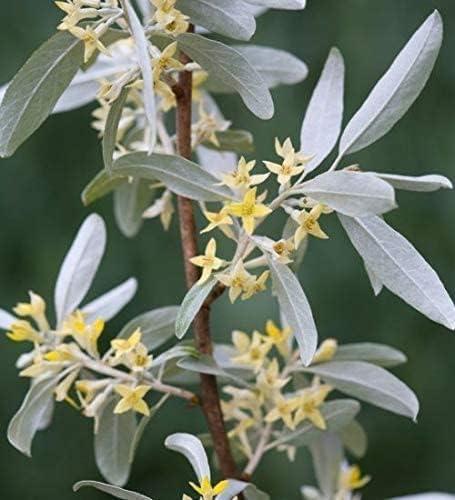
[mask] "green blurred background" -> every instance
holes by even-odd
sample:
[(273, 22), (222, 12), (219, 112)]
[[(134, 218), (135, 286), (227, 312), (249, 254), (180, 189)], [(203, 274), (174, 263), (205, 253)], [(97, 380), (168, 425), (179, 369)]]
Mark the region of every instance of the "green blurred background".
[[(435, 172), (451, 177), (455, 152), (455, 2), (451, 0), (310, 0), (304, 12), (271, 12), (259, 19), (255, 42), (289, 50), (307, 62), (311, 73), (306, 81), (295, 87), (282, 88), (274, 93), (277, 111), (271, 122), (261, 122), (249, 114), (236, 97), (220, 101), (235, 126), (252, 130), (256, 138), (258, 159), (273, 159), (273, 136), (298, 138), (303, 112), (330, 47), (337, 44), (346, 58), (346, 119), (350, 117), (410, 35), (434, 8), (439, 8), (445, 21), (445, 41), (432, 78), (414, 107), (386, 138), (346, 161), (359, 162), (367, 169), (397, 173), (421, 174)], [(111, 335), (133, 315), (152, 308), (181, 301), (184, 291), (177, 227), (174, 220), (170, 233), (163, 233), (155, 221), (146, 223), (137, 239), (127, 241), (114, 225), (109, 198), (86, 210), (80, 202), (79, 192), (101, 167), (101, 155), (96, 135), (88, 126), (90, 106), (69, 114), (54, 116), (10, 160), (2, 160), (0, 172), (0, 213), (3, 221), (0, 236), (0, 305), (9, 310), (30, 288), (50, 298), (59, 264), (81, 220), (93, 209), (105, 216), (109, 230), (109, 247), (93, 291), (100, 292), (130, 275), (139, 276), (140, 290), (134, 301), (110, 326)], [(313, 240), (302, 275), (322, 337), (335, 336), (343, 342), (361, 340), (386, 342), (408, 353), (409, 363), (395, 371), (417, 392), (422, 405), (418, 424), (365, 405), (360, 419), (370, 434), (370, 449), (360, 466), (375, 478), (365, 490), (365, 498), (374, 499), (432, 489), (455, 492), (455, 392), (453, 388), (455, 335), (426, 319), (385, 290), (378, 299), (373, 296), (360, 261), (334, 218), (326, 223), (331, 243)], [(6, 425), (23, 398), (27, 383), (17, 378), (14, 361), (22, 349), (2, 338), (0, 348), (0, 420), (3, 437), (0, 443), (0, 489), (2, 498), (35, 500), (72, 499), (71, 484), (80, 479), (100, 479), (93, 460), (91, 422), (61, 404), (51, 428), (36, 438), (33, 460), (24, 457), (6, 443)], [(176, 402), (168, 405), (148, 428), (128, 486), (163, 500), (176, 498), (176, 488), (188, 492), (185, 480), (193, 477), (183, 459), (163, 449), (163, 439), (171, 432), (204, 429), (199, 413)], [(453, 218), (455, 199), (450, 191), (429, 194), (399, 193), (400, 210), (389, 215), (388, 220), (415, 243), (443, 277), (449, 291), (453, 293), (455, 283)], [(31, 0), (2, 3), (0, 42), (0, 81), (8, 81), (35, 47), (52, 33), (60, 15), (50, 2)], [(283, 456), (268, 456), (257, 474), (257, 485), (271, 492), (272, 498), (298, 499), (298, 486), (313, 480), (307, 455), (302, 451), (291, 467)], [(226, 338), (232, 328), (249, 329), (260, 327), (276, 308), (267, 293), (232, 309), (224, 297), (215, 308), (213, 329), (216, 339)], [(102, 498), (96, 492), (79, 492), (80, 499)]]

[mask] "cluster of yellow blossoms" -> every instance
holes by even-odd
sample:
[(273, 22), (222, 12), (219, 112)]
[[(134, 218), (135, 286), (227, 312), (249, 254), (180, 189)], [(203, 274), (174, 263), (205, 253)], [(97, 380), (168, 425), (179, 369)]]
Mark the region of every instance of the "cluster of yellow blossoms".
[[(307, 420), (320, 429), (326, 429), (326, 424), (320, 408), (333, 388), (329, 385), (321, 383), (317, 376), (303, 387), (296, 388), (291, 374), (298, 363), (298, 353), (292, 350), (291, 332), (288, 327), (280, 328), (272, 321), (267, 321), (264, 334), (256, 331), (250, 336), (240, 331), (234, 331), (232, 335), (233, 351), (230, 359), (233, 368), (250, 370), (253, 375), (253, 381), (248, 379), (249, 387), (225, 386), (222, 391), (232, 398), (222, 403), (223, 412), (226, 420), (235, 422), (234, 427), (229, 431), (229, 436), (236, 439), (243, 454), (250, 460), (253, 453), (252, 443), (257, 442), (257, 437), (268, 425), (273, 432), (279, 433), (286, 429), (294, 430), (303, 422)], [(329, 339), (322, 344), (315, 358), (315, 362), (331, 359), (336, 351), (336, 341)], [(295, 455), (295, 448), (283, 447), (289, 454), (291, 459)], [(281, 426), (275, 427), (281, 421)]]
[[(152, 388), (153, 382), (146, 372), (151, 366), (153, 359), (146, 346), (141, 342), (142, 334), (140, 329), (136, 329), (128, 338), (112, 339), (110, 348), (102, 358), (99, 353), (98, 341), (104, 329), (104, 322), (101, 318), (88, 322), (84, 313), (78, 310), (72, 314), (56, 329), (51, 329), (46, 316), (46, 304), (42, 297), (30, 291), (30, 302), (18, 304), (13, 311), (19, 318), (11, 324), (7, 336), (12, 340), (18, 342), (31, 342), (34, 346), (33, 351), (25, 356), (19, 364), (22, 369), (19, 375), (35, 379), (39, 377), (58, 376), (60, 381), (55, 390), (56, 401), (66, 401), (75, 407), (82, 409), (84, 414), (89, 417), (96, 417), (98, 411), (107, 398), (116, 393), (121, 397), (113, 412), (122, 413), (132, 410), (147, 416), (150, 412), (149, 407), (143, 398)], [(79, 402), (77, 402), (69, 395), (73, 388)]]

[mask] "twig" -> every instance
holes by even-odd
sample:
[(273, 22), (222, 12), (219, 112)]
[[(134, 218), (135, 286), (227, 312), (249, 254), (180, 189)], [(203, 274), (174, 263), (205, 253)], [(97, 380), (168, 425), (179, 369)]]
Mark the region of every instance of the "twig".
[[(238, 477), (237, 468), (231, 452), (229, 441), (225, 427), (221, 407), (216, 378), (212, 375), (200, 374), (201, 400), (202, 406), (212, 438), (214, 446), (219, 462), (221, 471), (224, 477)], [(177, 101), (176, 123), (178, 152), (182, 157), (190, 159), (192, 151), (191, 136), (192, 72), (184, 71), (180, 73), (178, 85), (173, 88)], [(183, 197), (178, 197), (178, 208), (180, 220), (180, 227), (187, 287), (191, 288), (199, 278), (199, 271), (189, 260), (198, 254), (197, 241), (197, 229), (191, 200)], [(203, 354), (211, 354), (213, 349), (209, 323), (210, 317), (210, 305), (223, 291), (219, 287), (209, 300), (196, 315), (193, 326), (197, 348)], [(186, 55), (182, 54), (181, 60), (184, 65), (191, 61)]]

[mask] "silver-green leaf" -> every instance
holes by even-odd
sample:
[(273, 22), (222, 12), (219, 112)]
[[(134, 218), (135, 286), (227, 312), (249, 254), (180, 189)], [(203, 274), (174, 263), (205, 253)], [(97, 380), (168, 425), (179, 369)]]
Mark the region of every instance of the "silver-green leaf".
[(127, 481), (129, 477), (131, 467), (130, 456), (130, 448), (135, 435), (137, 426), (136, 419), (134, 412), (127, 412), (123, 414), (115, 414), (113, 410), (118, 402), (117, 398), (112, 398), (104, 407), (98, 421), (98, 427), (94, 439), (94, 447), (96, 463), (103, 477), (109, 482), (118, 486), (123, 486)]
[(49, 377), (32, 384), (21, 406), (10, 422), (7, 433), (8, 440), (14, 447), (27, 456), (31, 456), (31, 448), (33, 439), (37, 431), (41, 429), (44, 420), (54, 399), (54, 391), (59, 381), (59, 377)]
[(267, 257), (268, 265), (270, 269), (275, 293), (279, 302), (281, 313), (292, 330), (293, 335), (296, 339), (299, 346), (301, 359), (304, 365), (309, 365), (314, 355), (317, 345), (317, 340), (318, 334), (309, 303), (301, 286), (297, 278), (294, 274), (287, 266), (274, 261), (271, 257)]
[(343, 116), (344, 80), (345, 69), (343, 57), (337, 48), (332, 48), (330, 52), (318, 82), (314, 90), (302, 124), (300, 150), (312, 157), (305, 168), (308, 173), (318, 167), (330, 153), (336, 144), (341, 130)]
[(323, 173), (299, 186), (298, 192), (302, 192), (314, 199), (329, 206), (338, 212), (354, 217), (360, 216), (381, 214), (396, 208), (394, 188), (384, 181), (371, 174), (345, 171), (332, 171)]
[(331, 361), (303, 369), (303, 371), (316, 375), (342, 392), (394, 413), (416, 419), (419, 409), (419, 404), (414, 392), (396, 377), (384, 369), (372, 364), (360, 361)]
[(249, 40), (253, 35), (256, 29), (255, 17), (242, 0), (178, 0), (176, 4), (177, 8), (190, 17), (191, 21), (198, 25), (225, 36), (240, 40)]
[(159, 347), (169, 340), (175, 333), (175, 326), (177, 315), (179, 311), (179, 306), (167, 306), (161, 308), (155, 309), (142, 314), (131, 320), (121, 331), (118, 336), (120, 338), (128, 338), (136, 329), (140, 328), (142, 335), (141, 341), (149, 350), (153, 350)]
[(434, 11), (412, 37), (396, 58), (391, 66), (373, 89), (363, 104), (347, 125), (341, 137), (339, 152), (340, 156), (358, 151), (371, 144), (386, 134), (407, 111), (417, 98), (424, 87), (431, 73), (441, 46), (443, 31), (442, 19), (438, 11)]
[(32, 135), (52, 112), (57, 101), (71, 82), (77, 71), (83, 62), (83, 43), (68, 32), (60, 32), (53, 36), (34, 53), (17, 74), (7, 88), (0, 107), (0, 157), (10, 157), (22, 143)]
[(165, 184), (168, 189), (181, 196), (202, 201), (220, 201), (234, 198), (232, 191), (224, 186), (217, 185), (219, 180), (203, 169), (197, 164), (178, 156), (158, 154), (148, 155), (142, 152), (127, 154), (119, 158), (114, 162), (113, 169), (114, 174), (123, 175), (152, 180), (158, 179)]
[(203, 67), (212, 77), (214, 76), (239, 93), (245, 104), (255, 115), (262, 119), (269, 119), (273, 116), (274, 108), (272, 98), (266, 84), (260, 75), (243, 55), (236, 50), (220, 42), (209, 39), (196, 34), (183, 34), (178, 37), (179, 47)]
[(441, 324), (452, 330), (455, 329), (455, 306), (436, 273), (411, 244), (401, 235), (392, 228), (381, 218), (376, 216), (359, 218), (352, 218), (339, 214), (340, 220), (352, 243), (365, 262), (383, 284), (410, 305), (432, 320)]
[(353, 421), (339, 431), (339, 435), (342, 441), (344, 446), (354, 455), (359, 458), (362, 458), (365, 454), (367, 450), (368, 444), (368, 438), (366, 433), (363, 427), (359, 424), (357, 420), (353, 420)]
[(203, 284), (196, 283), (187, 293), (181, 305), (177, 318), (175, 328), (175, 333), (178, 339), (183, 338), (203, 304), (217, 282), (216, 278), (212, 276)]
[(95, 481), (80, 481), (73, 486), (73, 491), (76, 492), (85, 487), (91, 487), (103, 492), (109, 494), (114, 497), (123, 500), (153, 500), (148, 497), (144, 495), (115, 486), (108, 484)]
[(434, 174), (418, 176), (409, 176), (371, 172), (375, 175), (389, 183), (396, 189), (418, 192), (429, 192), (436, 191), (442, 188), (447, 189), (452, 189), (453, 187), (452, 182), (447, 178), (443, 176)]
[(363, 342), (359, 343), (345, 344), (338, 347), (333, 359), (335, 361), (363, 361), (384, 367), (393, 367), (407, 362), (407, 359), (404, 353), (396, 349), (386, 345), (368, 342)]

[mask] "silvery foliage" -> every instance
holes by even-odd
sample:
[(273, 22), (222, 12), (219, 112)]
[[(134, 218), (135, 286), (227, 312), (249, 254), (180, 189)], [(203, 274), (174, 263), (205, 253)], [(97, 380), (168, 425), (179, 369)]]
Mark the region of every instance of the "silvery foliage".
[[(343, 130), (343, 110), (345, 66), (340, 50), (332, 47), (302, 121), (300, 150), (311, 156), (303, 178), (283, 194), (282, 205), (288, 212), (303, 197), (333, 208), (363, 262), (375, 294), (386, 287), (424, 315), (450, 329), (455, 329), (455, 307), (438, 276), (412, 245), (385, 222), (383, 215), (397, 207), (395, 189), (424, 192), (453, 187), (444, 176), (429, 174), (416, 177), (368, 171), (352, 167), (336, 170), (345, 157), (370, 145), (390, 131), (418, 97), (430, 76), (442, 42), (442, 20), (436, 11), (417, 30)], [(239, 130), (220, 134), (220, 147), (199, 144), (197, 152), (198, 163), (156, 149), (158, 114), (150, 65), (150, 49), (155, 40), (146, 27), (152, 13), (149, 1), (137, 0), (142, 19), (129, 0), (121, 0), (127, 25), (110, 33), (105, 43), (111, 46), (111, 57), (101, 54), (84, 66), (82, 42), (67, 33), (58, 33), (36, 51), (11, 82), (0, 89), (0, 156), (9, 158), (52, 113), (68, 112), (96, 100), (100, 80), (133, 70), (141, 75), (147, 150), (115, 157), (116, 136), (128, 92), (122, 92), (111, 108), (103, 141), (104, 168), (84, 190), (83, 199), (86, 205), (114, 191), (117, 222), (127, 237), (139, 232), (143, 210), (155, 195), (149, 184), (158, 182), (171, 192), (201, 202), (221, 202), (236, 196), (228, 187), (219, 185), (220, 177), (236, 167), (238, 153), (253, 145), (250, 135)], [(270, 90), (280, 85), (301, 82), (307, 75), (306, 64), (289, 54), (273, 48), (239, 44), (229, 45), (201, 35), (210, 31), (245, 43), (255, 33), (257, 17), (272, 8), (296, 10), (305, 8), (305, 0), (178, 0), (177, 5), (197, 26), (195, 32), (176, 36), (178, 46), (209, 74), (202, 92), (220, 119), (224, 119), (207, 93), (238, 93), (247, 108), (262, 120), (272, 118), (274, 106)], [(293, 372), (294, 377), (314, 375), (349, 396), (415, 420), (419, 405), (413, 392), (386, 369), (406, 361), (406, 356), (392, 348), (368, 342), (341, 346), (331, 361), (312, 363), (318, 342), (317, 329), (308, 300), (296, 274), (296, 268), (274, 260), (266, 238), (255, 236), (249, 242), (265, 256), (284, 323), (291, 327), (298, 344), (302, 363)], [(345, 450), (360, 458), (366, 451), (366, 434), (355, 419), (361, 407), (358, 402), (348, 398), (325, 402), (320, 409), (329, 429), (325, 433), (308, 422), (274, 436), (273, 446), (308, 446), (313, 458), (318, 487), (302, 487), (304, 498), (321, 500), (336, 496), (340, 471), (346, 467)], [(146, 496), (120, 488), (127, 482), (133, 455), (148, 420), (136, 421), (135, 415), (113, 416), (111, 399), (98, 416), (95, 453), (100, 471), (112, 485), (91, 481), (78, 482), (73, 489), (90, 486), (125, 500), (150, 500)], [(80, 306), (92, 283), (105, 249), (106, 237), (104, 222), (94, 214), (85, 220), (61, 267), (55, 290), (56, 328)], [(249, 387), (248, 375), (232, 366), (230, 346), (216, 344), (213, 356), (198, 357), (193, 348), (183, 341), (158, 355), (150, 368), (150, 374), (170, 381), (183, 379), (191, 384), (191, 373), (210, 373), (241, 387)], [(147, 349), (159, 348), (175, 335), (181, 339), (217, 281), (213, 279), (190, 290), (181, 304), (150, 311), (130, 320), (117, 337), (126, 338), (140, 326)], [(29, 455), (34, 434), (48, 425), (52, 416), (54, 391), (62, 376), (36, 379), (10, 425), (8, 435), (12, 445)], [(136, 281), (131, 279), (81, 308), (90, 321), (100, 316), (109, 320), (130, 301), (136, 290)], [(188, 434), (175, 434), (166, 439), (166, 446), (183, 454), (189, 460), (199, 481), (211, 475), (207, 457), (199, 439)], [(241, 492), (249, 500), (269, 498), (252, 485), (231, 479), (229, 489), (218, 495), (217, 500), (227, 500)], [(17, 318), (0, 309), (0, 327), (7, 329)], [(452, 495), (430, 493), (400, 498), (442, 500)], [(338, 155), (323, 173), (317, 173), (338, 143)], [(115, 40), (132, 36), (132, 46), (116, 45)], [(291, 218), (282, 234), (296, 231)], [(306, 251), (306, 242), (300, 249), (299, 263)], [(25, 356), (19, 361), (22, 366), (32, 361)]]

